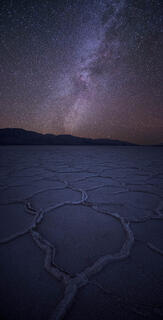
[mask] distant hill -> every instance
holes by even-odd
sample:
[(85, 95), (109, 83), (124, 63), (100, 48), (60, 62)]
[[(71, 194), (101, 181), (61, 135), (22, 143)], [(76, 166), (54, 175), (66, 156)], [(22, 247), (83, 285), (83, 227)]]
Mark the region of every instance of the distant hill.
[(23, 129), (15, 128), (7, 128), (3, 129), (0, 129), (0, 145), (101, 145), (122, 146), (133, 146), (134, 144), (122, 141), (117, 140), (105, 139), (93, 139), (77, 137), (70, 135), (60, 135), (46, 134), (42, 134), (32, 131), (28, 131)]

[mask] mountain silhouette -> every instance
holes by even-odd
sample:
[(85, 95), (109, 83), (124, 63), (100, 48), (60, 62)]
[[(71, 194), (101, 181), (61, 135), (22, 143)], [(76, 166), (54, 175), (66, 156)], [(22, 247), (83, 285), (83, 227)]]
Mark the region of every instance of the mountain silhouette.
[(0, 145), (104, 145), (131, 146), (136, 145), (131, 143), (123, 141), (107, 139), (93, 139), (73, 136), (71, 135), (63, 135), (43, 134), (32, 131), (28, 131), (20, 128), (6, 128), (4, 129), (0, 129)]

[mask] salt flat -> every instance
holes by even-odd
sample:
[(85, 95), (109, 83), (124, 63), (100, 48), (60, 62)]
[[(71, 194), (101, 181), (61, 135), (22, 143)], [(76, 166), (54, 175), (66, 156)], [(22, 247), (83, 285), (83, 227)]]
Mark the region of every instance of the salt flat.
[(115, 147), (93, 146), (0, 146), (0, 284), (0, 317), (5, 320), (50, 319), (61, 319), (74, 320), (87, 319), (91, 320), (124, 319), (162, 319), (163, 315), (163, 148), (155, 147)]

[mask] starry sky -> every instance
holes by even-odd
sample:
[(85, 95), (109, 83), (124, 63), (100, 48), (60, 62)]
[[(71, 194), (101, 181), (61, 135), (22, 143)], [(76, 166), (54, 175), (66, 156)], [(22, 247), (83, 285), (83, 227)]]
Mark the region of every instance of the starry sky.
[(43, 133), (68, 134), (85, 137), (118, 139), (138, 143), (158, 143), (163, 142), (163, 92), (162, 88), (163, 78), (163, 0), (157, 0), (19, 0), (0, 0), (0, 128), (11, 127), (23, 128)]

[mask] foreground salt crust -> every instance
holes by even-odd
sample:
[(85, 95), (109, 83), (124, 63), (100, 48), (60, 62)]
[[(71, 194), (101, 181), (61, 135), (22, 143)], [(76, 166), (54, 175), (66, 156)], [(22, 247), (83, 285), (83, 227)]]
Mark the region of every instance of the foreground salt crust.
[[(147, 149), (132, 147), (118, 147), (114, 148), (98, 147), (35, 147), (13, 147), (1, 148), (2, 159), (1, 164), (1, 182), (0, 189), (1, 221), (5, 223), (5, 229), (3, 223), (3, 236), (0, 240), (1, 247), (7, 251), (9, 246), (19, 241), (23, 248), (23, 239), (28, 235), (36, 246), (43, 254), (43, 266), (47, 273), (57, 281), (56, 288), (61, 283), (62, 287), (55, 290), (61, 290), (59, 302), (55, 297), (54, 310), (47, 310), (47, 315), (43, 315), (41, 308), (31, 318), (45, 319), (48, 315), (49, 319), (62, 319), (71, 315), (71, 319), (81, 319), (73, 305), (78, 299), (81, 290), (86, 290), (93, 286), (99, 291), (99, 296), (103, 292), (117, 302), (121, 300), (121, 305), (126, 308), (127, 315), (132, 314), (133, 320), (146, 316), (152, 319), (162, 317), (162, 308), (159, 303), (150, 312), (150, 305), (145, 308), (136, 302), (139, 291), (133, 300), (129, 299), (128, 304), (124, 303), (124, 294), (114, 295), (114, 288), (105, 287), (108, 278), (106, 275), (114, 264), (120, 268), (122, 262), (127, 260), (133, 254), (135, 246), (142, 245), (141, 249), (136, 254), (138, 261), (142, 259), (142, 255), (149, 249), (154, 260), (156, 255), (162, 259), (163, 247), (160, 225), (163, 219), (163, 173), (162, 166), (163, 154), (161, 149)], [(5, 307), (1, 307), (3, 314), (9, 319), (22, 317), (26, 319), (26, 313), (29, 309), (28, 303), (22, 311), (13, 311), (15, 316), (5, 313)], [(156, 224), (154, 233), (152, 230), (149, 236), (142, 239), (142, 234), (145, 235), (147, 223)], [(108, 307), (103, 315), (103, 319), (113, 318), (116, 310), (112, 310)], [(161, 280), (161, 261), (157, 266), (157, 277)], [(76, 263), (77, 257), (73, 259), (73, 252), (77, 252), (74, 245), (78, 245), (79, 257)], [(118, 317), (123, 319), (123, 310), (119, 309)], [(89, 242), (89, 248), (82, 247), (84, 241)], [(103, 308), (97, 297), (93, 302)], [(92, 313), (92, 319), (98, 319), (98, 313)], [(23, 215), (15, 214), (18, 206)], [(157, 289), (163, 296), (163, 290), (162, 286)], [(84, 319), (91, 319), (91, 315), (85, 314)], [(80, 301), (78, 309), (82, 311), (82, 302)], [(104, 275), (105, 282), (101, 280), (100, 275)], [(145, 271), (143, 281), (147, 281)], [(7, 309), (7, 299), (3, 297)], [(82, 225), (81, 231), (75, 231)], [(91, 231), (95, 238), (91, 240)], [(160, 234), (156, 239), (156, 232)], [(148, 268), (152, 271), (152, 264)], [(3, 264), (7, 263), (4, 258)], [(116, 235), (114, 238), (112, 232)]]

